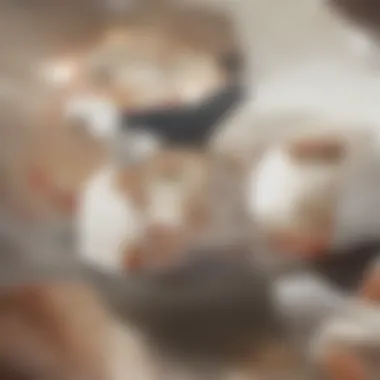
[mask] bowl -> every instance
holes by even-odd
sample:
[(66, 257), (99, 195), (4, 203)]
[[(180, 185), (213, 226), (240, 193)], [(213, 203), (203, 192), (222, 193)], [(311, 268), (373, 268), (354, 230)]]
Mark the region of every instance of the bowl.
[(128, 131), (139, 131), (148, 132), (158, 137), (165, 145), (184, 146), (205, 146), (217, 130), (221, 120), (227, 116), (244, 98), (245, 93), (243, 84), (238, 83), (234, 83), (227, 86), (213, 95), (196, 105), (185, 105), (180, 107), (151, 109), (137, 112), (125, 112), (123, 116), (123, 130)]

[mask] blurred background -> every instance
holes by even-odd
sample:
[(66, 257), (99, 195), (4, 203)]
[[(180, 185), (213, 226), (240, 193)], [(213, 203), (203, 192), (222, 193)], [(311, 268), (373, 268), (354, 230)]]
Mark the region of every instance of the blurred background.
[[(159, 340), (207, 358), (215, 352), (215, 358), (251, 355), (252, 342), (262, 347), (281, 354), (262, 358), (266, 372), (275, 363), (290, 365), (290, 374), (294, 373), (294, 364), (281, 343), (290, 343), (266, 292), (273, 282), (272, 273), (263, 279), (256, 273), (252, 274), (248, 262), (254, 252), (262, 261), (272, 252), (256, 237), (260, 234), (248, 214), (245, 186), (261, 147), (245, 163), (240, 160), (241, 147), (254, 139), (254, 127), (246, 120), (236, 120), (231, 125), (237, 141), (228, 155), (209, 156), (211, 143), (230, 113), (238, 109), (255, 89), (254, 84), (250, 31), (258, 31), (268, 21), (259, 14), (249, 13), (249, 0), (224, 1), (116, 0), (0, 0), (0, 233), (13, 219), (19, 223), (11, 240), (21, 240), (20, 252), (1, 244), (4, 271), (26, 273), (31, 267), (63, 268), (67, 252), (76, 253), (77, 211), (82, 206), (79, 220), (91, 224), (87, 243), (94, 251), (93, 263), (105, 265), (119, 274), (179, 262), (177, 253), (184, 252), (200, 236), (218, 247), (211, 260), (157, 277), (151, 273), (134, 283), (125, 308), (116, 315), (128, 323), (131, 315)], [(266, 72), (260, 65), (273, 52), (273, 68), (281, 66), (288, 54), (297, 61), (298, 48), (305, 55), (330, 39), (329, 30), (318, 30), (311, 42), (309, 35), (299, 35), (297, 21), (313, 28), (314, 13), (310, 11), (304, 16), (303, 1), (293, 0), (294, 19), (287, 17), (289, 25), (281, 24), (286, 5), (268, 13), (275, 36), (287, 29), (295, 45), (277, 47), (260, 45), (261, 35), (257, 34), (259, 56), (257, 69)], [(35, 291), (34, 285), (21, 288), (22, 300), (14, 307), (28, 320), (34, 309), (35, 295), (45, 301), (65, 299), (58, 314), (67, 316), (62, 310), (73, 311), (75, 343), (82, 335), (76, 319), (96, 315), (96, 307), (76, 308), (82, 301), (75, 301), (76, 288), (50, 296), (51, 284), (47, 282)], [(360, 22), (376, 36), (378, 24), (378, 1), (333, 0), (353, 19)], [(329, 167), (329, 154), (339, 160), (346, 146), (339, 140), (327, 141), (327, 146), (294, 144), (302, 159), (321, 159)], [(322, 190), (329, 189), (316, 200), (326, 205), (317, 227), (323, 230), (331, 222), (336, 194), (330, 199), (330, 181)], [(125, 228), (122, 202), (114, 202), (114, 189), (144, 215), (136, 216), (129, 208), (125, 214), (130, 224)], [(105, 190), (94, 195), (82, 191), (84, 184)], [(125, 283), (112, 284), (112, 292), (119, 296)], [(183, 295), (194, 301), (193, 314), (187, 315), (188, 306)], [(219, 255), (233, 256), (233, 263), (214, 260)], [(330, 277), (341, 275), (341, 265), (335, 265)], [(6, 301), (13, 305), (14, 294), (5, 290)], [(139, 236), (141, 218), (146, 222), (143, 237)], [(284, 118), (277, 125), (294, 124), (294, 120)], [(0, 336), (8, 330), (3, 327), (0, 308)], [(321, 297), (331, 302), (330, 289)], [(323, 249), (331, 249), (329, 240), (322, 242)], [(116, 172), (115, 177), (107, 177), (109, 167)], [(301, 239), (301, 251), (310, 247)], [(22, 308), (31, 299), (31, 311)], [(132, 243), (124, 249), (124, 237)], [(42, 318), (42, 331), (49, 324)], [(331, 184), (339, 177), (333, 171)], [(323, 209), (313, 203), (312, 211)], [(119, 226), (125, 236), (117, 237)], [(318, 314), (314, 304), (312, 320)], [(355, 277), (355, 288), (362, 273)], [(237, 242), (238, 248), (227, 249)], [(289, 240), (280, 241), (285, 247)], [(283, 257), (277, 256), (279, 266)], [(195, 325), (197, 334), (190, 331)], [(135, 380), (146, 380), (135, 375)]]

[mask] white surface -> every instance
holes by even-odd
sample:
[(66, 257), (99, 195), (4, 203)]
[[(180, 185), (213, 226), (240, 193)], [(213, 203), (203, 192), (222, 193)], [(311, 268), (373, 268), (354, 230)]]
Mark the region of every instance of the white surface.
[[(308, 129), (313, 128), (314, 121), (318, 117), (342, 127), (353, 128), (371, 128), (380, 135), (380, 110), (378, 103), (380, 92), (380, 72), (376, 68), (377, 53), (372, 40), (361, 31), (346, 22), (325, 6), (324, 0), (226, 0), (222, 1), (208, 0), (214, 7), (226, 7), (233, 16), (244, 47), (247, 51), (248, 67), (251, 76), (252, 98), (242, 110), (245, 115), (226, 121), (224, 128), (224, 145), (247, 145), (249, 139), (253, 147), (261, 135), (274, 136), (284, 128), (280, 118), (288, 113), (308, 118), (301, 128)], [(270, 120), (277, 117), (277, 121)]]
[(380, 72), (367, 68), (355, 67), (339, 61), (305, 61), (291, 68), (285, 73), (281, 73), (259, 84), (257, 97), (255, 115), (261, 119), (269, 116), (293, 113), (309, 116), (309, 125), (305, 124), (304, 128), (312, 128), (315, 121), (319, 118), (331, 124), (341, 128), (368, 128), (380, 135), (380, 109), (377, 104), (380, 96)]
[[(346, 22), (339, 18), (326, 7), (322, 7), (324, 1), (308, 0), (233, 0), (217, 1), (207, 0), (217, 7), (227, 7), (233, 14), (249, 60), (249, 70), (252, 75), (252, 98), (230, 119), (225, 121), (217, 143), (225, 150), (259, 150), (269, 141), (278, 139), (292, 129), (292, 119), (298, 130), (308, 131), (324, 124), (331, 129), (373, 131), (375, 142), (380, 149), (380, 73), (375, 63), (377, 53), (372, 41), (355, 28), (350, 28)], [(367, 184), (363, 186), (358, 182), (344, 199), (339, 223), (343, 224), (342, 228), (349, 228), (349, 234), (356, 230), (355, 238), (364, 238), (368, 230), (373, 235), (379, 232), (380, 220), (375, 214), (380, 198)], [(286, 194), (294, 184), (286, 183), (282, 190), (278, 189), (280, 182), (285, 180), (285, 174), (275, 174), (284, 165), (277, 162), (277, 169), (272, 169), (274, 178), (265, 180), (262, 186), (264, 205), (273, 200), (275, 207), (263, 210), (273, 218), (277, 207), (285, 207), (285, 201), (290, 202), (295, 195)], [(254, 199), (251, 182), (248, 192), (250, 208)], [(379, 182), (371, 175), (366, 179), (365, 184)], [(339, 243), (348, 237), (340, 231)], [(361, 206), (346, 206), (354, 201)], [(275, 191), (275, 196), (272, 192), (271, 185)], [(298, 191), (297, 185), (292, 191)]]
[(339, 314), (326, 321), (316, 333), (311, 347), (317, 357), (323, 353), (325, 348), (331, 344), (340, 344), (344, 345), (348, 348), (374, 348), (379, 349), (380, 327), (379, 329), (380, 308), (371, 304), (354, 300), (349, 306), (340, 310)]
[(111, 101), (104, 97), (88, 94), (84, 94), (84, 95), (71, 98), (68, 102), (66, 108), (66, 114), (68, 118), (77, 118), (84, 121), (85, 125), (94, 136), (101, 138), (110, 138), (116, 133), (120, 125), (120, 117), (118, 109)]
[(127, 196), (123, 197), (116, 189), (115, 182), (115, 171), (111, 168), (104, 168), (86, 182), (80, 195), (77, 218), (78, 249), (84, 260), (96, 265), (100, 268), (113, 271), (119, 271), (122, 258), (122, 251), (139, 236), (140, 231), (140, 227), (138, 215), (135, 211), (133, 206), (128, 200)]
[(327, 284), (323, 279), (306, 273), (297, 275), (291, 275), (285, 278), (281, 278), (274, 283), (274, 298), (279, 311), (286, 317), (292, 320), (297, 320), (301, 323), (308, 320), (312, 320), (319, 316), (324, 314), (329, 315), (338, 310), (345, 305), (345, 300), (342, 294)]
[(269, 226), (283, 228), (295, 228), (302, 227), (302, 220), (300, 220), (299, 209), (300, 204), (307, 199), (320, 198), (321, 194), (325, 194), (334, 184), (336, 177), (336, 173), (333, 167), (302, 165), (297, 165), (293, 163), (288, 155), (279, 147), (275, 147), (266, 154), (259, 163), (257, 168), (251, 174), (251, 180), (249, 192), (249, 202), (250, 210), (257, 222)]

